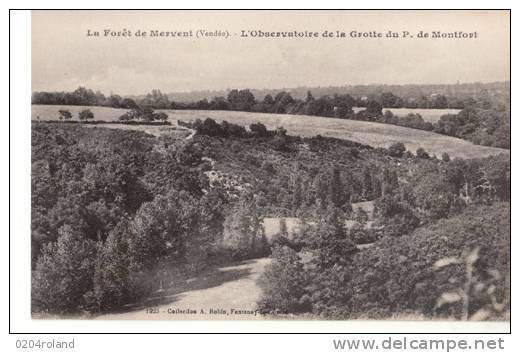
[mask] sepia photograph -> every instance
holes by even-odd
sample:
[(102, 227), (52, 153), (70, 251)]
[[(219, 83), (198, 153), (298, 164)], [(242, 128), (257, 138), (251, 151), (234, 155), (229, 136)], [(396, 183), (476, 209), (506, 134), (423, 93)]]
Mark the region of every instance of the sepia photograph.
[(31, 163), (30, 304), (31, 320), (338, 320), (486, 322), (511, 322), (511, 155), (510, 10), (32, 10), (31, 15)]

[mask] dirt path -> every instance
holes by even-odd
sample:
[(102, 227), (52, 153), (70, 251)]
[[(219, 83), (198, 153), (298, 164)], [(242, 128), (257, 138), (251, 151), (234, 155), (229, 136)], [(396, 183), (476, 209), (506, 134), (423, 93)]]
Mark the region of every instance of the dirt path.
[(261, 318), (255, 310), (257, 301), (262, 293), (256, 282), (257, 279), (264, 270), (265, 266), (271, 261), (267, 258), (243, 261), (232, 266), (220, 268), (212, 272), (190, 280), (188, 282), (189, 289), (180, 293), (170, 294), (166, 289), (162, 295), (149, 299), (158, 304), (147, 306), (142, 306), (123, 313), (115, 313), (102, 315), (96, 318), (113, 320), (128, 319), (139, 320), (143, 319), (164, 320), (189, 319), (196, 320), (253, 320)]
[(184, 138), (187, 140), (189, 140), (193, 138), (196, 132), (194, 129), (191, 129), (187, 127), (180, 125), (179, 124), (178, 120), (175, 121), (177, 127), (183, 130), (190, 132), (190, 134)]

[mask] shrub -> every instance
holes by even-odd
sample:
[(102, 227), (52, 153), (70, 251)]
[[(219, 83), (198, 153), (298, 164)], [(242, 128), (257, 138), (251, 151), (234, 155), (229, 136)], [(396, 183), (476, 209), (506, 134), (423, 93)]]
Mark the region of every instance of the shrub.
[(405, 145), (401, 142), (397, 142), (389, 146), (388, 151), (389, 155), (393, 157), (398, 157), (398, 158), (402, 157), (404, 153), (406, 150)]
[(87, 109), (80, 111), (78, 115), (80, 121), (85, 121), (92, 120), (94, 119), (94, 115), (91, 110)]
[(422, 148), (420, 147), (416, 150), (416, 154), (417, 158), (426, 159), (430, 158), (429, 157), (428, 153)]
[(272, 139), (271, 144), (272, 148), (277, 151), (284, 152), (289, 152), (291, 149), (291, 147), (286, 136), (282, 135), (277, 135)]
[(121, 115), (118, 119), (118, 120), (123, 121), (130, 121), (134, 119), (136, 115), (131, 112), (125, 112), (125, 113)]
[(154, 114), (154, 120), (156, 120), (160, 121), (165, 122), (167, 121), (169, 117), (167, 113), (163, 112), (159, 112)]
[(59, 110), (59, 120), (63, 120), (68, 121), (68, 120), (72, 119), (72, 115), (69, 110)]
[(250, 125), (250, 129), (254, 136), (259, 137), (264, 137), (268, 136), (268, 132), (266, 127), (264, 124), (260, 123), (254, 123)]

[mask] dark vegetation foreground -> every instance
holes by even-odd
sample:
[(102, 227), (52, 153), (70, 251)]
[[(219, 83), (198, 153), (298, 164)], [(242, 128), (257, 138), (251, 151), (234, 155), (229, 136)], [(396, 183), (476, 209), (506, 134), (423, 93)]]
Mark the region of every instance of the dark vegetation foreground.
[[(413, 155), (398, 143), (387, 149), (376, 149), (349, 141), (321, 137), (303, 138), (287, 135), (283, 127), (270, 132), (260, 123), (249, 128), (209, 120), (189, 123), (198, 133), (190, 140), (167, 135), (156, 137), (137, 131), (85, 127), (80, 124), (32, 123), (32, 312), (71, 313), (113, 311), (146, 298), (158, 290), (182, 285), (186, 279), (229, 261), (272, 255), (272, 263), (258, 281), (264, 293), (258, 304), (265, 314), (310, 314), (325, 318), (385, 318), (407, 314), (462, 319), (508, 319), (509, 305), (510, 156), (504, 155), (472, 160), (431, 158), (425, 150)], [(279, 233), (273, 240), (266, 237), (263, 218), (279, 217)], [(290, 237), (285, 217), (299, 218), (301, 225)], [(374, 212), (367, 212), (355, 204), (373, 201)]]

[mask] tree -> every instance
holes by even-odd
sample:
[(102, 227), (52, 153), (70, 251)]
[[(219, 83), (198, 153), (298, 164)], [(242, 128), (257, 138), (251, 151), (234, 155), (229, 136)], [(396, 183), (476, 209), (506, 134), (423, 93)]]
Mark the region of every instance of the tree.
[(112, 308), (118, 308), (132, 297), (136, 297), (131, 280), (132, 270), (136, 270), (136, 268), (132, 268), (135, 260), (131, 243), (133, 235), (130, 223), (126, 220), (122, 220), (110, 233), (105, 242), (98, 241), (96, 263), (94, 277), (94, 286), (92, 294), (93, 303), (98, 310)]
[(307, 91), (307, 93), (305, 101), (307, 103), (314, 101), (314, 98), (311, 92), (312, 91)]
[(443, 154), (442, 152), (442, 157), (441, 157), (444, 162), (448, 162), (450, 161), (450, 157), (448, 153), (444, 152)]
[(355, 209), (354, 216), (354, 220), (359, 223), (362, 224), (366, 224), (366, 223), (368, 220), (369, 219), (368, 214), (362, 207), (358, 207)]
[(289, 105), (294, 103), (294, 99), (292, 97), (288, 92), (282, 91), (276, 95), (274, 99), (275, 103), (274, 112), (277, 113), (287, 113), (288, 107)]
[(223, 97), (214, 97), (209, 104), (210, 104), (210, 108), (214, 110), (227, 110), (229, 109), (229, 105), (227, 100)]
[(367, 113), (373, 116), (381, 115), (382, 113), (382, 107), (380, 103), (374, 100), (370, 100), (367, 102), (367, 106), (366, 109)]
[(206, 264), (218, 247), (224, 231), (225, 216), (224, 211), (227, 195), (221, 188), (211, 188), (199, 201), (198, 207), (197, 228), (197, 233), (195, 233), (188, 239), (187, 250), (191, 263), (196, 262)]
[(137, 108), (137, 105), (133, 99), (129, 98), (124, 98), (121, 102), (120, 104), (121, 108), (129, 109), (133, 109)]
[(150, 122), (154, 120), (155, 120), (155, 114), (153, 108), (150, 106), (142, 106), (144, 107), (139, 107), (136, 112), (137, 117), (138, 119), (142, 119), (144, 121)]
[(346, 192), (345, 187), (341, 179), (341, 174), (339, 168), (333, 168), (331, 173), (329, 187), (329, 194), (328, 199), (335, 207), (339, 208), (348, 213), (352, 211), (352, 207), (350, 203), (350, 195)]
[(393, 143), (388, 149), (389, 153), (390, 156), (399, 158), (403, 156), (403, 155), (406, 150), (405, 145), (401, 142), (395, 142), (397, 143)]
[(448, 107), (448, 103), (446, 97), (443, 95), (437, 95), (433, 103), (433, 108), (438, 109), (444, 109)]
[(63, 120), (68, 121), (68, 120), (72, 119), (72, 115), (69, 110), (59, 110), (59, 120)]
[(394, 193), (398, 190), (399, 186), (398, 176), (396, 171), (386, 168), (383, 170), (382, 183), (382, 194), (383, 196), (387, 194)]
[(90, 89), (87, 89), (83, 87), (78, 87), (75, 91), (70, 94), (70, 104), (75, 105), (88, 105), (86, 106), (95, 105), (96, 103), (96, 96), (94, 92)]
[(59, 229), (59, 236), (56, 242), (49, 243), (42, 248), (42, 252), (37, 261), (35, 270), (32, 277), (32, 293), (33, 311), (39, 310), (56, 313), (74, 312), (84, 305), (84, 294), (92, 290), (92, 275), (94, 271), (94, 262), (96, 247), (94, 242), (78, 236), (69, 225), (65, 225)]
[(272, 96), (273, 95), (267, 94), (264, 98), (263, 103), (269, 106), (274, 105), (275, 102)]
[(314, 262), (318, 269), (325, 269), (334, 267), (334, 265), (348, 261), (349, 255), (356, 252), (356, 248), (352, 241), (347, 236), (345, 228), (344, 221), (341, 210), (338, 208), (330, 205), (324, 213), (319, 218), (317, 227), (311, 234), (308, 241), (309, 247), (314, 254)]
[(111, 107), (116, 108), (120, 108), (121, 106), (122, 101), (122, 97), (118, 95), (111, 94), (108, 98), (108, 105)]
[(159, 113), (155, 113), (154, 119), (157, 120), (161, 121), (165, 124), (169, 117), (167, 113), (163, 112), (157, 112)]
[(372, 175), (371, 171), (368, 167), (363, 170), (362, 189), (362, 194), (364, 199), (367, 200), (371, 200), (373, 197), (373, 186)]
[(457, 213), (462, 207), (463, 202), (458, 195), (458, 189), (455, 193), (452, 187), (450, 187), (448, 179), (443, 175), (439, 175), (439, 173), (429, 172), (425, 172), (418, 181), (413, 189), (415, 202), (424, 221), (428, 222), (442, 218), (445, 218), (452, 214)]
[(311, 310), (309, 297), (305, 295), (306, 280), (304, 268), (301, 259), (294, 250), (286, 246), (276, 246), (273, 251), (272, 257), (273, 259), (272, 263), (268, 265), (259, 280), (259, 285), (263, 291), (262, 297), (259, 301), (258, 306), (261, 312), (265, 314), (274, 313), (292, 313), (307, 312)]
[(390, 92), (385, 92), (381, 94), (380, 99), (382, 107), (389, 108), (395, 108), (399, 100), (399, 97)]
[(86, 121), (94, 119), (94, 114), (88, 109), (86, 109), (79, 112), (79, 120), (87, 122)]
[(187, 252), (187, 239), (191, 236), (192, 232), (196, 232), (198, 228), (198, 217), (197, 202), (188, 192), (172, 190), (166, 195), (157, 195), (152, 202), (143, 203), (137, 212), (134, 219), (134, 225), (140, 253), (139, 258), (143, 260), (147, 268), (152, 268), (158, 259), (162, 257), (167, 257), (172, 260), (181, 261), (189, 261), (186, 257)]
[(420, 224), (419, 220), (410, 204), (400, 199), (399, 195), (388, 193), (376, 200), (374, 207), (374, 212), (377, 217), (376, 224), (381, 226), (384, 235), (389, 236), (401, 236), (407, 234), (416, 228)]
[(279, 236), (283, 238), (288, 239), (289, 237), (288, 229), (287, 228), (287, 224), (285, 218), (281, 217), (279, 221)]
[(258, 251), (259, 237), (261, 237), (262, 231), (261, 221), (258, 209), (256, 203), (252, 194), (243, 193), (232, 209), (230, 213), (226, 218), (225, 223), (226, 236), (224, 240), (224, 247), (230, 249), (234, 258), (241, 259), (251, 257), (256, 255)]
[(145, 97), (140, 103), (140, 105), (156, 108), (154, 109), (165, 109), (170, 108), (170, 102), (167, 95), (162, 93), (159, 89), (154, 89), (149, 93), (145, 96)]
[(121, 115), (118, 119), (120, 121), (130, 121), (134, 119), (135, 117), (135, 115), (130, 112), (125, 112), (125, 113)]
[(227, 99), (230, 105), (232, 110), (247, 111), (251, 111), (252, 108), (256, 101), (254, 95), (248, 89), (242, 90), (238, 90), (234, 89), (229, 92)]

